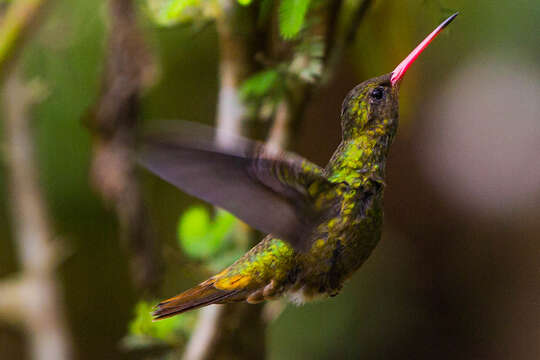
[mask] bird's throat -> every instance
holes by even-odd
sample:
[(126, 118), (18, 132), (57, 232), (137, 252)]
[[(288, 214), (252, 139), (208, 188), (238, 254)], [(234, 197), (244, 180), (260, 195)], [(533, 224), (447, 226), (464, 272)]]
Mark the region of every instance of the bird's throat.
[(353, 139), (342, 142), (332, 157), (326, 168), (330, 181), (338, 183), (345, 182), (352, 186), (366, 186), (377, 183), (384, 184), (386, 159), (391, 141), (390, 136), (381, 136), (377, 137), (365, 136), (361, 136)]

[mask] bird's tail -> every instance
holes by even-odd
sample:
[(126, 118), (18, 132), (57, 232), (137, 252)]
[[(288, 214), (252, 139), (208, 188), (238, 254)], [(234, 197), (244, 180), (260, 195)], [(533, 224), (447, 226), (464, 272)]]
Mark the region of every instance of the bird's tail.
[(156, 306), (153, 314), (154, 320), (164, 319), (184, 312), (190, 310), (202, 307), (207, 305), (232, 301), (235, 301), (238, 296), (243, 297), (240, 289), (224, 290), (217, 289), (214, 285), (215, 280), (212, 278), (174, 297), (163, 301)]

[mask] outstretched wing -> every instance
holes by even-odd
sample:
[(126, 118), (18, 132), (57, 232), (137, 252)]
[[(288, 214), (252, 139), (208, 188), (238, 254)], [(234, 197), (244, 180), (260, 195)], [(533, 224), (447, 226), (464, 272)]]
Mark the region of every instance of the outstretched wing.
[(201, 125), (182, 122), (179, 128), (175, 125), (175, 131), (151, 136), (144, 141), (140, 159), (142, 165), (160, 177), (190, 194), (227, 210), (260, 231), (273, 234), (290, 243), (299, 251), (307, 250), (309, 241), (306, 235), (319, 221), (325, 210), (316, 200), (321, 191), (333, 186), (325, 177), (320, 167), (295, 154), (283, 152), (271, 154), (262, 143), (251, 141), (241, 137), (220, 134), (221, 138), (225, 138), (228, 145), (218, 145), (214, 140), (215, 131)]

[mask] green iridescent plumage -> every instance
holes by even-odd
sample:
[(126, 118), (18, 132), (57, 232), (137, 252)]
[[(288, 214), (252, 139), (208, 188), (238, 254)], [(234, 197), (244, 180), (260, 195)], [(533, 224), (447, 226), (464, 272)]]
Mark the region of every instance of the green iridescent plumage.
[[(379, 240), (381, 231), (384, 169), (389, 147), (397, 129), (397, 95), (391, 88), (388, 75), (358, 85), (349, 95), (344, 103), (341, 117), (343, 129), (343, 140), (323, 173), (332, 186), (321, 186), (320, 182), (313, 182), (308, 189), (316, 207), (328, 209), (324, 218), (308, 237), (309, 249), (305, 252), (297, 252), (284, 241), (268, 236), (249, 253), (220, 275), (223, 279), (239, 273), (250, 277), (256, 285), (248, 298), (251, 302), (265, 299), (256, 291), (274, 280), (272, 286), (277, 289), (272, 295), (286, 291), (296, 293), (295, 299), (301, 300), (327, 294), (336, 295), (343, 283), (367, 258)], [(369, 96), (376, 88), (384, 93), (380, 100)], [(226, 290), (234, 289), (234, 285), (222, 286), (222, 279), (216, 281), (216, 287)]]
[[(383, 212), (382, 207), (386, 158), (397, 129), (397, 88), (391, 86), (390, 74), (364, 82), (354, 88), (344, 101), (341, 113), (343, 139), (326, 168), (322, 168), (292, 153), (271, 153), (261, 144), (237, 137), (227, 146), (215, 145), (203, 128), (191, 125), (179, 133), (198, 133), (195, 142), (176, 134), (147, 141), (142, 163), (165, 179), (193, 194), (225, 208), (256, 227), (271, 233), (235, 263), (199, 286), (161, 304), (156, 313), (158, 319), (207, 304), (243, 300), (253, 303), (288, 293), (294, 301), (301, 302), (319, 296), (336, 295), (345, 281), (368, 257), (380, 238)], [(216, 183), (211, 180), (217, 178), (227, 180)]]
[(345, 282), (367, 259), (381, 237), (386, 160), (389, 150), (398, 128), (398, 98), (399, 84), (406, 70), (422, 50), (457, 15), (453, 15), (436, 29), (391, 73), (364, 82), (354, 88), (344, 100), (340, 116), (342, 125), (342, 141), (324, 169), (295, 154), (285, 152), (277, 153), (269, 151), (264, 145), (243, 138), (221, 134), (218, 138), (229, 140), (225, 143), (216, 144), (210, 131), (199, 126), (184, 124), (180, 132), (155, 137), (148, 140), (143, 151), (142, 164), (161, 177), (189, 193), (228, 210), (253, 227), (270, 234), (233, 264), (201, 284), (157, 305), (154, 315), (157, 320), (209, 304), (242, 301), (254, 303), (287, 294), (293, 301), (302, 302), (320, 296), (337, 295)]

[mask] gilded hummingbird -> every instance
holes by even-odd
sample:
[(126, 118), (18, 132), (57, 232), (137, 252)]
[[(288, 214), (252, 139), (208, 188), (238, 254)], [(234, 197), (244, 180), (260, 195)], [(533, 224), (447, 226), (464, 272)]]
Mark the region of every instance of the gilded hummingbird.
[(294, 302), (301, 303), (318, 297), (337, 295), (347, 279), (365, 262), (380, 239), (383, 217), (383, 197), (385, 185), (385, 168), (388, 152), (398, 128), (398, 99), (399, 85), (406, 71), (424, 49), (458, 14), (448, 18), (430, 34), (390, 73), (363, 82), (350, 91), (343, 102), (341, 110), (342, 141), (324, 169), (293, 153), (269, 151), (264, 144), (238, 137), (229, 137), (226, 144), (213, 141), (206, 130), (192, 125), (187, 127), (181, 133), (150, 138), (144, 145), (141, 160), (142, 165), (162, 178), (189, 193), (233, 213), (248, 224), (268, 235), (232, 265), (198, 285), (157, 305), (153, 313), (154, 319), (162, 319), (193, 309), (209, 305), (241, 301), (256, 303), (285, 295)]

